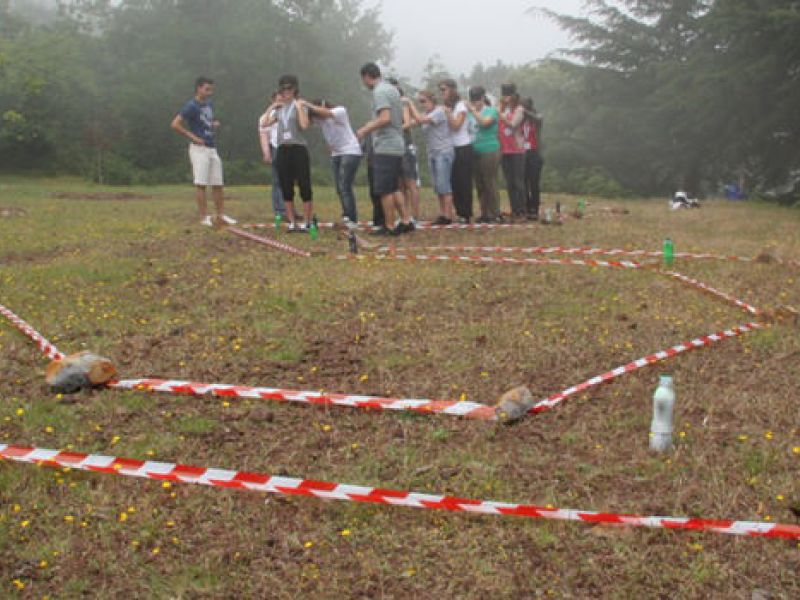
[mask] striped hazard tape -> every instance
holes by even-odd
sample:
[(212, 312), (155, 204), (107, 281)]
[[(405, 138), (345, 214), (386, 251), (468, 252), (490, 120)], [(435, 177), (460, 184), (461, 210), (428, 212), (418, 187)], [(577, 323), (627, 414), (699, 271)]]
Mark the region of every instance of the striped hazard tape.
[(229, 226), (225, 228), (226, 230), (238, 236), (278, 250), (290, 254), (307, 258), (312, 256), (310, 252), (296, 248), (287, 244), (268, 238), (256, 235), (235, 227)]
[(55, 346), (25, 321), (9, 309), (0, 304), (0, 313), (20, 331), (33, 340), (43, 353), (51, 360), (59, 360), (63, 359), (65, 355), (58, 350)]
[(339, 255), (336, 260), (355, 260), (359, 261), (372, 260), (387, 261), (428, 262), (451, 262), (489, 264), (538, 265), (569, 265), (593, 267), (635, 269), (645, 268), (643, 264), (632, 261), (606, 261), (590, 259), (526, 258), (519, 258), (484, 256), (466, 256), (411, 254), (403, 254), (353, 255)]
[(533, 505), (461, 498), (457, 497), (269, 475), (256, 473), (116, 457), (0, 444), (0, 459), (46, 466), (140, 478), (294, 496), (307, 496), (321, 499), (489, 515), (616, 525), (659, 529), (709, 532), (740, 536), (800, 540), (800, 526), (774, 523), (677, 517), (647, 516), (553, 508)]
[[(207, 383), (149, 378), (112, 382), (106, 385), (111, 389), (197, 396), (211, 395), (219, 397), (301, 403), (320, 406), (336, 406), (370, 410), (387, 410), (416, 412), (421, 414), (454, 416), (477, 420), (492, 421), (497, 420), (494, 407), (481, 403), (467, 401), (418, 399), (401, 399), (359, 395), (327, 393), (219, 383)], [(734, 338), (768, 326), (753, 322), (719, 332), (704, 336), (649, 355), (592, 378), (538, 402), (529, 412), (538, 413), (552, 409), (574, 395), (581, 393), (635, 371), (670, 359), (682, 354), (714, 345), (724, 340)], [(61, 353), (27, 323), (5, 307), (0, 304), (0, 314), (7, 316), (16, 327), (35, 341), (44, 340), (40, 345), (63, 357)]]
[[(475, 253), (516, 254), (529, 254), (548, 255), (553, 254), (591, 256), (619, 256), (649, 258), (658, 258), (663, 257), (663, 252), (657, 251), (613, 249), (606, 249), (591, 247), (538, 246), (532, 247), (488, 246), (384, 246), (379, 248), (377, 252), (452, 252)], [(743, 262), (751, 262), (755, 259), (747, 257), (721, 255), (706, 253), (694, 253), (682, 252), (675, 254), (675, 258), (699, 260), (707, 259)]]
[(692, 287), (693, 287), (722, 299), (731, 304), (738, 307), (755, 316), (760, 316), (764, 314), (764, 311), (749, 304), (731, 295), (716, 289), (704, 283), (676, 272), (665, 272), (666, 275)]

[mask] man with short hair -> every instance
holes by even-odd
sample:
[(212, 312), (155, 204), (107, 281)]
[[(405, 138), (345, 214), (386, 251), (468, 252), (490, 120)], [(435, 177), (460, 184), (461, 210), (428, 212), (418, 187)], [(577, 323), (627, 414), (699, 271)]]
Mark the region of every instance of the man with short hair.
[(196, 187), (196, 199), (203, 225), (212, 226), (212, 219), (208, 213), (206, 191), (211, 186), (217, 221), (227, 224), (236, 224), (235, 220), (224, 214), (223, 181), (222, 163), (215, 146), (215, 132), (219, 127), (219, 122), (213, 119), (213, 106), (211, 101), (214, 91), (214, 81), (205, 77), (199, 77), (195, 83), (195, 95), (182, 108), (174, 118), (171, 125), (172, 129), (190, 140), (189, 154), (193, 172), (193, 180)]
[[(379, 235), (398, 235), (412, 231), (414, 227), (410, 222), (405, 208), (401, 191), (401, 182), (403, 174), (403, 157), (405, 153), (405, 145), (403, 135), (403, 107), (400, 95), (396, 87), (383, 80), (380, 69), (375, 63), (367, 63), (360, 69), (361, 79), (365, 86), (373, 92), (373, 106), (374, 118), (363, 126), (357, 133), (359, 141), (371, 135), (374, 153), (372, 166), (374, 177), (373, 181), (375, 193), (380, 196), (385, 218), (385, 225), (375, 233)], [(401, 216), (401, 222), (392, 230), (397, 207)]]

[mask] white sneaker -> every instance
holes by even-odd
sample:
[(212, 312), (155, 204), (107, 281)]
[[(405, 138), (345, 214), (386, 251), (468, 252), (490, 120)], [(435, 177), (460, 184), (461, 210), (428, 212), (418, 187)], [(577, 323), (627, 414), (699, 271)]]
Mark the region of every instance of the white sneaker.
[(232, 225), (237, 224), (236, 220), (226, 215), (222, 215), (222, 220), (225, 224)]
[(287, 227), (287, 232), (292, 233), (299, 231), (299, 229), (296, 223), (289, 223)]
[(206, 215), (201, 222), (202, 227), (203, 226), (212, 227), (213, 225), (212, 219), (210, 215)]

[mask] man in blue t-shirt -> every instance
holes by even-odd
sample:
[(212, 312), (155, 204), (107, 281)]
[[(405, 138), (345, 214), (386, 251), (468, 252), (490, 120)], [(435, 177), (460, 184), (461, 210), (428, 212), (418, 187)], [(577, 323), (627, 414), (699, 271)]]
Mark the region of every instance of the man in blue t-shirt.
[(195, 95), (182, 108), (174, 118), (171, 125), (172, 129), (190, 140), (189, 153), (192, 166), (194, 183), (196, 187), (196, 198), (203, 225), (212, 226), (212, 220), (208, 212), (206, 195), (207, 187), (211, 187), (218, 221), (227, 224), (235, 224), (236, 220), (224, 215), (223, 178), (222, 163), (215, 146), (215, 133), (220, 123), (213, 118), (213, 106), (211, 101), (214, 91), (214, 81), (205, 77), (199, 77), (195, 83)]

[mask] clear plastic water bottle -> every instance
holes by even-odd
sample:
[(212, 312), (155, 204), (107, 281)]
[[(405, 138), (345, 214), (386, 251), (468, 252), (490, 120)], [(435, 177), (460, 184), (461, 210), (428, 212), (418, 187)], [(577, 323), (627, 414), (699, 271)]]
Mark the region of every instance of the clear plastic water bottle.
[(553, 221), (553, 214), (552, 209), (548, 207), (545, 211), (544, 214), (544, 219), (543, 223), (548, 225), (552, 223)]
[(650, 449), (657, 452), (664, 452), (672, 448), (673, 421), (674, 415), (675, 396), (672, 376), (661, 375), (658, 387), (653, 395), (653, 417), (650, 429)]
[(311, 240), (316, 241), (319, 237), (319, 232), (318, 221), (316, 215), (314, 215), (309, 229), (310, 236)]
[(673, 241), (669, 238), (665, 238), (663, 245), (663, 261), (665, 266), (670, 267), (674, 264), (674, 246)]
[(282, 214), (278, 213), (275, 215), (274, 222), (274, 227), (276, 231), (280, 231), (283, 217), (282, 218)]

